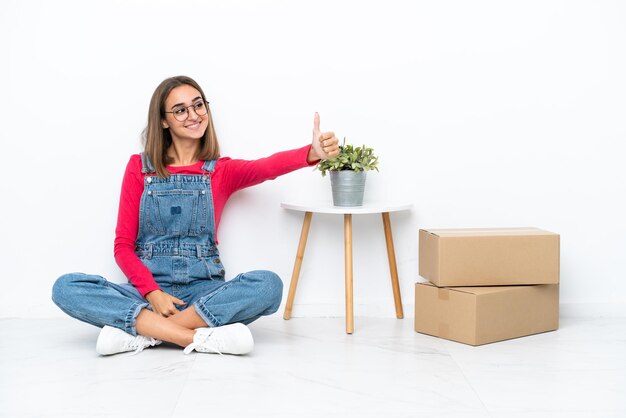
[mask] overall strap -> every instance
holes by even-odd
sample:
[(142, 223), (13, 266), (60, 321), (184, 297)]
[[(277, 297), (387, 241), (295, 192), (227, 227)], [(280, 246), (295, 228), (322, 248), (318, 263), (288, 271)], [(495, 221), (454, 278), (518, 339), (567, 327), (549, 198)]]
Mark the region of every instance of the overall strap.
[(217, 160), (208, 160), (206, 161), (205, 161), (202, 167), (203, 170), (208, 172), (211, 173), (213, 172), (216, 164)]
[(149, 173), (153, 173), (156, 171), (149, 160), (148, 155), (144, 152), (141, 153), (142, 169), (142, 173), (146, 174)]

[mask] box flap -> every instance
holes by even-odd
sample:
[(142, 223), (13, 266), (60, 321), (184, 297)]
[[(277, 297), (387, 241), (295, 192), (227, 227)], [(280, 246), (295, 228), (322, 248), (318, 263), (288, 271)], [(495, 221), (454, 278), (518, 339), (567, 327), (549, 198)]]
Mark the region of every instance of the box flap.
[(470, 237), (475, 236), (499, 236), (522, 235), (556, 235), (558, 234), (533, 227), (512, 227), (510, 228), (466, 228), (444, 229), (421, 229), (426, 232), (441, 237), (461, 237), (466, 236)]
[(418, 283), (418, 284), (432, 287), (440, 289), (445, 289), (451, 291), (465, 293), (474, 295), (479, 296), (479, 295), (495, 293), (508, 291), (509, 290), (518, 288), (520, 286), (496, 286), (464, 287), (438, 287), (433, 284), (429, 282)]
[[(504, 292), (518, 288), (519, 286), (483, 286), (479, 287), (452, 287), (447, 289), (454, 291), (471, 294), (478, 296), (488, 294)], [(526, 284), (521, 286), (527, 286)]]

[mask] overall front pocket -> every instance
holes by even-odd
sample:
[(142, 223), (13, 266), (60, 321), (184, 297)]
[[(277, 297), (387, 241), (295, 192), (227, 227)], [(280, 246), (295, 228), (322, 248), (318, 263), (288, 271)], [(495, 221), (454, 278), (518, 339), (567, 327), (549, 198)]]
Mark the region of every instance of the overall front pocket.
[(151, 191), (147, 198), (147, 208), (151, 213), (147, 214), (154, 228), (160, 234), (183, 236), (190, 235), (197, 235), (206, 228), (207, 210), (204, 195), (198, 190), (178, 190), (155, 191)]

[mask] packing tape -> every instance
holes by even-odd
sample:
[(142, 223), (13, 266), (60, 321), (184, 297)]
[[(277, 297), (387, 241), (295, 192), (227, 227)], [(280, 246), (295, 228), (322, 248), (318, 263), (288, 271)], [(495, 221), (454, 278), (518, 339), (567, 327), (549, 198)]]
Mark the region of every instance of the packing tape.
[(444, 338), (449, 339), (449, 325), (446, 323), (441, 323), (441, 321), (438, 325), (438, 336)]

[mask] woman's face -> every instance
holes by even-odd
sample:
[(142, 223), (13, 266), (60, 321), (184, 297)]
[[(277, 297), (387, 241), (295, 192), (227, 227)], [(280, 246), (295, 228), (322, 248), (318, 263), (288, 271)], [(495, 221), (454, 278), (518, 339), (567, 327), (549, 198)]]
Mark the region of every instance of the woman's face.
[[(165, 100), (165, 118), (161, 120), (163, 128), (169, 128), (171, 135), (174, 140), (194, 139), (198, 140), (203, 137), (208, 126), (208, 116), (206, 107), (207, 105), (203, 100), (201, 93), (196, 89), (189, 85), (183, 85), (173, 89)], [(206, 113), (200, 116), (196, 113), (197, 108), (199, 113)]]

